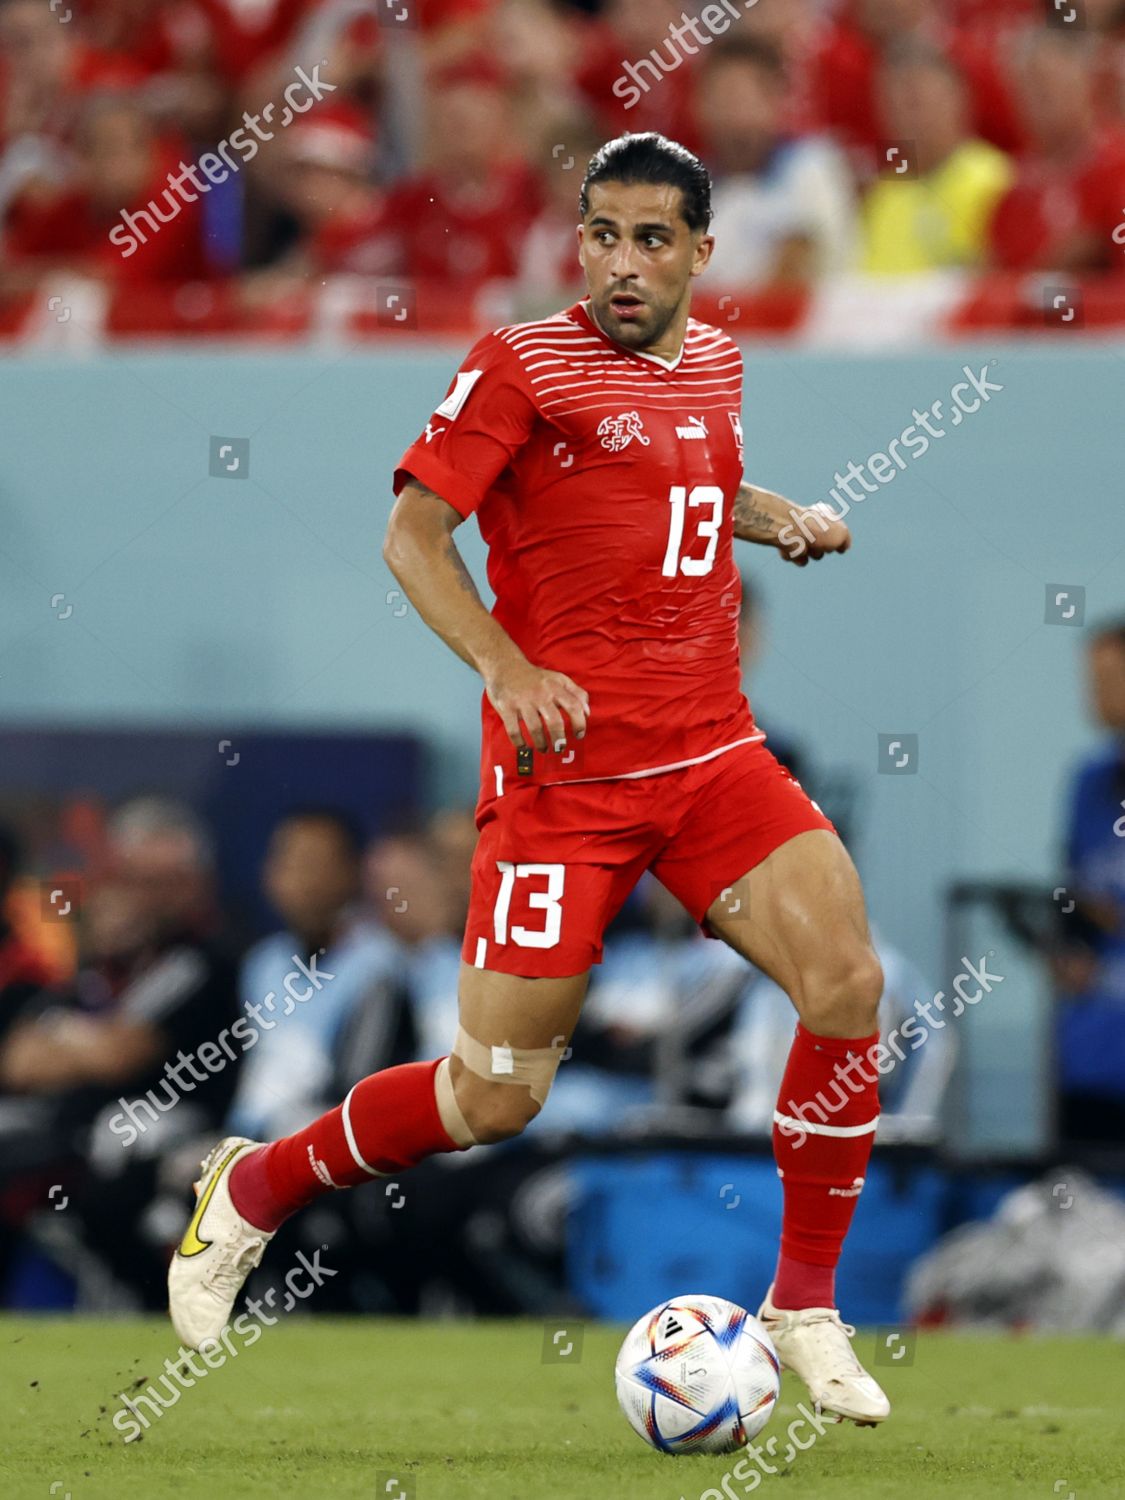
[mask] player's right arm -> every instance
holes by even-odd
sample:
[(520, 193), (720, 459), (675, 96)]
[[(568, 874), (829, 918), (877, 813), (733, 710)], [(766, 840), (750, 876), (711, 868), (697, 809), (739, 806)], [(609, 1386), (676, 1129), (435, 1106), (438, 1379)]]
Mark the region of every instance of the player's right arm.
[(538, 414), (517, 361), (503, 343), (491, 335), (475, 346), (422, 436), (405, 454), (395, 474), (396, 502), (389, 521), (382, 556), (423, 619), (455, 653), (480, 673), (488, 696), (513, 744), (545, 751), (567, 739), (565, 713), (577, 738), (584, 736), (590, 706), (585, 691), (567, 675), (533, 664), (485, 607), (453, 539), (453, 531), (473, 511), (528, 438)]

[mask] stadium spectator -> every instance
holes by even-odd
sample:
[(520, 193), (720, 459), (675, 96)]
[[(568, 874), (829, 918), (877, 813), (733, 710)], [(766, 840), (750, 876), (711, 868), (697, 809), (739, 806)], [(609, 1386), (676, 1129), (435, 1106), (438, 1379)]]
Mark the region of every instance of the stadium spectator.
[(8, 144), (23, 137), (43, 136), (64, 140), (86, 92), (92, 87), (125, 86), (139, 82), (144, 75), (136, 65), (126, 61), (114, 72), (102, 65), (96, 51), (84, 40), (79, 27), (63, 26), (47, 5), (34, 0), (5, 0), (0, 7), (0, 144)]
[[(540, 155), (542, 163), (540, 176), (544, 205), (532, 222), (522, 244), (516, 293), (520, 300), (520, 317), (540, 316), (557, 310), (560, 304), (585, 295), (585, 284), (578, 258), (577, 227), (580, 221), (578, 199), (581, 180), (587, 164), (602, 142), (589, 120), (580, 116), (556, 123), (555, 142), (544, 141)], [(562, 142), (565, 151), (557, 153), (552, 146)]]
[(861, 174), (876, 170), (885, 162), (884, 150), (893, 140), (877, 85), (878, 73), (887, 52), (908, 42), (922, 42), (939, 47), (960, 67), (966, 79), (969, 96), (970, 133), (1011, 153), (1023, 148), (1025, 135), (1003, 63), (1022, 18), (1008, 25), (1007, 18), (983, 28), (958, 27), (926, 0), (848, 0), (824, 27), (810, 69), (809, 96), (816, 106), (819, 128), (831, 130), (852, 153)]
[(581, 31), (574, 18), (549, 0), (502, 0), (493, 13), (489, 30), (490, 53), (503, 71), (515, 138), (531, 145), (544, 140), (547, 154), (556, 144), (560, 149), (557, 157), (577, 153), (569, 132), (577, 116), (589, 115), (588, 105), (573, 80), (578, 63)]
[(737, 36), (756, 39), (773, 48), (782, 57), (787, 85), (781, 124), (787, 134), (815, 133), (820, 127), (816, 105), (811, 96), (811, 77), (813, 62), (826, 25), (817, 0), (756, 0), (754, 6), (746, 11), (739, 23)]
[(31, 947), (14, 929), (7, 910), (9, 897), (21, 860), (20, 848), (14, 833), (0, 825), (0, 1041), (18, 1014), (51, 981), (51, 971), (41, 954)]
[(458, 1025), (457, 1000), (461, 942), (468, 903), (468, 879), (475, 839), (475, 824), (467, 811), (437, 812), (425, 827), (386, 834), (373, 841), (365, 857), (364, 884), (366, 899), (377, 920), (405, 946), (404, 970), (417, 1037), (417, 1058), (429, 1056), (436, 1039)]
[(1104, 745), (1080, 764), (1072, 776), (1066, 833), (1067, 891), (1076, 908), (1061, 918), (1064, 941), (1054, 963), (1060, 1003), (1057, 1031), (1060, 1135), (1065, 1143), (1111, 1142), (1125, 1145), (1125, 617), (1093, 632), (1086, 657), (1091, 716), (1110, 735)]
[(670, 28), (684, 22), (683, 0), (607, 0), (598, 21), (593, 23), (583, 45), (583, 59), (575, 81), (593, 107), (605, 138), (628, 132), (658, 131), (696, 151), (700, 144), (693, 111), (693, 72), (703, 45), (690, 37), (677, 44)]
[(281, 141), (278, 171), (268, 177), (286, 222), (276, 228), (275, 243), (284, 247), (275, 261), (244, 276), (242, 292), (247, 303), (256, 304), (297, 292), (322, 277), (335, 274), (360, 274), (378, 277), (402, 274), (402, 239), (389, 213), (386, 193), (372, 181), (376, 143), (361, 113), (348, 105), (325, 105), (305, 119), (294, 122)]
[[(91, 880), (82, 914), (81, 964), (72, 986), (36, 996), (0, 1044), (0, 1087), (19, 1107), (5, 1110), (0, 1144), (3, 1177), (7, 1183), (43, 1179), (67, 1183), (73, 1200), (65, 1222), (52, 1225), (52, 1249), (67, 1267), (135, 1289), (147, 1307), (162, 1306), (165, 1261), (163, 1232), (149, 1221), (160, 1158), (186, 1140), (219, 1127), (229, 1102), (237, 1071), (213, 1044), (235, 1019), (234, 970), (216, 940), (210, 838), (189, 810), (169, 800), (147, 796), (123, 805), (109, 825), (109, 866)], [(221, 1065), (214, 1067), (203, 1058), (204, 1043), (212, 1045)]]
[(1024, 162), (1015, 183), (1000, 200), (991, 225), (991, 251), (994, 264), (1009, 270), (1046, 269), (1077, 271), (1122, 268), (1123, 260), (1114, 235), (1125, 205), (1125, 128), (1100, 118), (1096, 99), (1095, 47), (1088, 38), (1047, 28), (1027, 35), (1019, 57), (1020, 94), (1037, 151)]
[(255, 945), (243, 960), (239, 984), (243, 1008), (248, 1014), (264, 1013), (255, 1043), (247, 1049), (227, 1126), (235, 1133), (260, 1138), (302, 1127), (323, 1109), (325, 1099), (344, 1091), (373, 1068), (392, 1066), (413, 1056), (413, 1032), (403, 992), (399, 944), (359, 910), (362, 839), (347, 817), (331, 809), (311, 808), (290, 813), (274, 828), (264, 866), (262, 886), (286, 926)]
[(708, 159), (715, 178), (713, 194), (715, 249), (707, 272), (709, 287), (805, 281), (846, 266), (854, 253), (854, 204), (846, 162), (828, 141), (811, 137), (787, 137), (782, 130), (786, 85), (781, 56), (764, 41), (740, 37), (715, 48), (705, 60), (699, 76), (696, 103)]
[(90, 1084), (121, 1088), (160, 1070), (176, 1039), (194, 1036), (209, 1011), (213, 1030), (230, 1017), (230, 968), (215, 951), (211, 853), (207, 835), (188, 810), (160, 798), (142, 798), (125, 805), (109, 824), (110, 868), (93, 886), (87, 916), (89, 966), (79, 973), (75, 994), (59, 1009), (56, 1005), (13, 1028), (0, 1055), (0, 1082), (10, 1089), (31, 1093), (54, 1093)]
[(890, 137), (904, 143), (894, 165), (886, 162), (878, 180), (868, 189), (863, 208), (863, 268), (879, 274), (910, 274), (941, 268), (977, 266), (987, 256), (989, 224), (996, 204), (1015, 174), (1007, 157), (995, 147), (970, 135), (968, 99), (963, 77), (957, 67), (937, 50), (925, 46), (890, 53), (880, 75), (881, 102)]
[(540, 192), (534, 176), (513, 148), (502, 74), (486, 59), (473, 59), (434, 77), (427, 101), (430, 113), (428, 165), (424, 171), (399, 184), (392, 193), (388, 212), (403, 234), (405, 263), (410, 276), (470, 288), (493, 278), (513, 278), (517, 273), (522, 239), (539, 206)]
[(8, 278), (29, 282), (59, 270), (131, 282), (203, 279), (212, 274), (203, 234), (202, 197), (191, 203), (168, 187), (184, 163), (185, 143), (168, 136), (157, 135), (145, 111), (126, 95), (108, 95), (92, 99), (78, 128), (76, 167), (70, 178), (45, 191), (25, 189), (10, 206), (3, 245), (13, 269)]

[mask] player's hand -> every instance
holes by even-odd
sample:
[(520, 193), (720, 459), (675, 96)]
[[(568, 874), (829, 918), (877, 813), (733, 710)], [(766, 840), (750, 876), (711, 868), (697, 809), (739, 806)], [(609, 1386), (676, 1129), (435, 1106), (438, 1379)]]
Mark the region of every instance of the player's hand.
[(852, 539), (849, 527), (833, 514), (827, 506), (813, 506), (808, 509), (819, 511), (821, 517), (808, 523), (805, 528), (810, 533), (810, 539), (799, 533), (783, 554), (787, 560), (803, 567), (811, 560), (818, 560), (830, 553), (843, 553), (849, 550)]
[(485, 678), (487, 697), (500, 716), (510, 740), (518, 748), (531, 744), (543, 753), (567, 740), (568, 730), (562, 714), (567, 714), (575, 739), (584, 737), (589, 711), (589, 701), (586, 692), (564, 673), (539, 668), (523, 657), (500, 667)]

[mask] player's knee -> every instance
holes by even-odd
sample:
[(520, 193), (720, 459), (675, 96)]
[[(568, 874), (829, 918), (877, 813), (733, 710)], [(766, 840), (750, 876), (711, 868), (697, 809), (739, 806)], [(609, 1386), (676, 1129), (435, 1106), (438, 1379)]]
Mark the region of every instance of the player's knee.
[(805, 986), (800, 1011), (803, 1024), (816, 1035), (856, 1037), (869, 1035), (877, 1029), (878, 1010), (884, 987), (884, 976), (881, 963), (872, 948), (866, 946), (838, 954), (830, 969), (813, 977)]
[(476, 1141), (483, 1144), (494, 1143), (518, 1136), (539, 1112), (541, 1106), (532, 1098), (529, 1090), (518, 1085), (492, 1083), (463, 1074), (455, 1087), (459, 1106), (466, 1123)]

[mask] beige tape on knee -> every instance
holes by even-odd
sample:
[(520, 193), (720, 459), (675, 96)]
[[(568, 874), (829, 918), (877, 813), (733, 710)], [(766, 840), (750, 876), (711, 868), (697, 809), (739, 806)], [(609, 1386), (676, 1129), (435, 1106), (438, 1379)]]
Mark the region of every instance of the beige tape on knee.
[(546, 1099), (563, 1055), (558, 1046), (536, 1049), (515, 1048), (507, 1044), (486, 1046), (473, 1038), (460, 1026), (451, 1053), (458, 1056), (469, 1071), (491, 1082), (523, 1085), (529, 1089), (532, 1099), (542, 1107)]
[(440, 1119), (449, 1136), (458, 1146), (466, 1148), (479, 1143), (467, 1123), (457, 1101), (449, 1067), (449, 1057), (441, 1059), (434, 1076), (436, 1101)]

